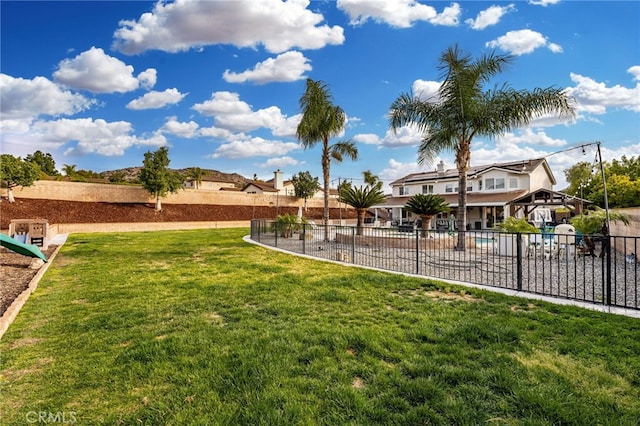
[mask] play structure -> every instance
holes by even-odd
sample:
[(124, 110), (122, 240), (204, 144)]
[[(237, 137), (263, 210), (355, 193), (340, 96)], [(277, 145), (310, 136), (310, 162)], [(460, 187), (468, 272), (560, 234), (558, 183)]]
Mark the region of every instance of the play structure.
[(7, 248), (12, 251), (22, 255), (41, 259), (45, 262), (47, 262), (47, 258), (42, 252), (36, 245), (28, 244), (24, 241), (20, 240), (22, 236), (26, 236), (28, 234), (16, 235), (19, 239), (12, 238), (4, 234), (0, 234), (0, 245)]

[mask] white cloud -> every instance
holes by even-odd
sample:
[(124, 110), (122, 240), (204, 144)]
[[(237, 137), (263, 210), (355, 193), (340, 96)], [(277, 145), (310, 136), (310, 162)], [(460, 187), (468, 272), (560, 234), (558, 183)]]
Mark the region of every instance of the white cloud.
[(549, 5), (551, 5), (559, 3), (562, 0), (529, 0), (529, 4), (542, 6), (545, 7)]
[(377, 1), (363, 0), (338, 0), (337, 7), (346, 13), (350, 19), (350, 24), (355, 26), (364, 24), (370, 19), (380, 23), (385, 23), (393, 27), (402, 28), (406, 28), (410, 27), (417, 21), (425, 21), (434, 25), (453, 26), (458, 25), (461, 10), (459, 4), (453, 3), (444, 9), (439, 15), (434, 7), (419, 3), (414, 0)]
[(640, 81), (640, 66), (636, 65), (629, 68), (627, 71), (628, 72), (634, 76), (634, 80), (639, 81)]
[(139, 138), (131, 134), (133, 130), (131, 123), (125, 121), (107, 122), (102, 119), (84, 118), (80, 119), (62, 119), (51, 121), (34, 123), (33, 132), (49, 143), (63, 144), (77, 142), (76, 146), (68, 149), (66, 153), (72, 155), (82, 155), (90, 153), (95, 153), (107, 156), (122, 156), (126, 149), (134, 145), (143, 145), (160, 146), (166, 144), (166, 139), (161, 134), (155, 134), (148, 138)]
[(394, 159), (389, 159), (388, 163), (388, 167), (384, 169), (378, 174), (381, 180), (386, 181), (392, 181), (398, 179), (412, 173), (424, 172), (424, 168), (422, 168), (415, 162), (407, 163), (403, 163), (398, 161)]
[(414, 81), (412, 85), (412, 93), (420, 99), (420, 100), (427, 101), (434, 103), (438, 101), (439, 98), (438, 93), (441, 86), (441, 82), (431, 81), (427, 81), (419, 79)]
[(170, 117), (160, 130), (161, 132), (166, 133), (172, 134), (180, 137), (187, 138), (191, 138), (195, 136), (199, 126), (196, 122), (192, 121), (186, 122), (178, 122), (176, 117)]
[(301, 162), (289, 156), (284, 156), (282, 157), (272, 158), (268, 160), (264, 163), (259, 166), (262, 168), (285, 168), (289, 166), (297, 166), (301, 164)]
[(372, 145), (379, 145), (383, 142), (377, 134), (358, 134), (353, 137), (353, 140), (359, 143), (367, 144)]
[(415, 126), (405, 126), (400, 128), (394, 133), (392, 129), (387, 130), (386, 135), (382, 138), (374, 134), (359, 134), (354, 136), (353, 139), (357, 142), (363, 143), (365, 144), (383, 146), (393, 148), (408, 146), (414, 146), (420, 144), (422, 139), (422, 135)]
[[(628, 88), (617, 85), (608, 88), (605, 83), (597, 82), (591, 78), (572, 73), (570, 74), (571, 80), (577, 85), (567, 89), (567, 94), (574, 97), (576, 99), (578, 111), (593, 114), (605, 114), (608, 108), (620, 108), (640, 112), (640, 82), (634, 87)], [(635, 66), (626, 70), (633, 75), (637, 82), (640, 72), (640, 67)]]
[(139, 74), (137, 78), (140, 84), (144, 88), (149, 89), (155, 86), (157, 79), (157, 72), (154, 68), (149, 68)]
[(307, 9), (309, 0), (299, 0), (283, 2), (279, 0), (194, 1), (190, 0), (178, 0), (171, 3), (160, 1), (156, 3), (152, 12), (142, 14), (138, 20), (123, 20), (114, 34), (113, 48), (127, 54), (136, 54), (147, 50), (154, 49), (170, 52), (184, 51), (191, 48), (217, 44), (230, 44), (240, 47), (254, 47), (262, 44), (268, 52), (279, 53), (296, 47), (302, 49), (318, 49), (330, 44), (337, 45), (344, 43), (343, 27), (322, 25), (324, 17)]
[(134, 66), (128, 65), (116, 58), (108, 55), (100, 48), (93, 47), (73, 58), (62, 60), (53, 74), (54, 80), (59, 83), (72, 88), (85, 90), (96, 93), (109, 93), (118, 92), (122, 93), (132, 91), (138, 88), (141, 82), (146, 87), (155, 83), (156, 73), (154, 69), (148, 69), (139, 74), (139, 79), (133, 76)]
[(90, 108), (95, 102), (68, 90), (63, 90), (58, 86), (44, 77), (36, 77), (32, 80), (14, 77), (0, 73), (0, 111), (2, 115), (0, 127), (4, 129), (8, 124), (22, 121), (27, 125), (36, 117), (40, 115), (58, 116), (63, 115), (71, 115)]
[(287, 129), (291, 128), (291, 123), (278, 107), (272, 106), (266, 108), (253, 111), (251, 106), (245, 102), (240, 100), (239, 94), (227, 91), (213, 92), (211, 99), (193, 106), (193, 109), (197, 111), (202, 115), (214, 117), (216, 127), (220, 127), (235, 132), (242, 132), (251, 131), (260, 128), (265, 128), (273, 130), (281, 134)]
[(502, 50), (514, 55), (521, 55), (530, 53), (541, 47), (548, 47), (552, 52), (557, 53), (561, 52), (562, 48), (557, 43), (549, 43), (546, 37), (539, 33), (526, 28), (522, 30), (510, 31), (494, 40), (485, 43), (485, 47), (498, 48)]
[(215, 150), (211, 158), (221, 158), (236, 159), (262, 156), (269, 157), (283, 156), (293, 150), (300, 149), (300, 145), (292, 142), (272, 141), (266, 140), (258, 137), (254, 137), (247, 140), (238, 140), (223, 144)]
[(156, 109), (161, 108), (167, 105), (175, 104), (181, 101), (186, 95), (181, 93), (175, 88), (171, 88), (162, 92), (154, 91), (149, 92), (140, 97), (129, 102), (126, 107), (133, 110)]
[(555, 139), (550, 137), (543, 131), (534, 132), (531, 128), (525, 128), (520, 130), (519, 134), (516, 134), (509, 132), (497, 138), (501, 142), (513, 144), (530, 144), (538, 146), (557, 147), (561, 147), (567, 145), (567, 141), (563, 139)]
[(264, 84), (272, 82), (290, 82), (300, 80), (305, 78), (304, 73), (312, 69), (308, 59), (301, 53), (297, 51), (290, 51), (279, 55), (275, 58), (270, 58), (257, 64), (253, 70), (247, 70), (238, 74), (225, 69), (223, 76), (224, 80), (231, 83), (253, 82), (257, 84)]
[(505, 14), (516, 9), (513, 4), (510, 4), (506, 6), (500, 6), (494, 5), (480, 12), (475, 19), (468, 19), (464, 22), (469, 25), (472, 29), (477, 30), (481, 30), (493, 25), (496, 25)]

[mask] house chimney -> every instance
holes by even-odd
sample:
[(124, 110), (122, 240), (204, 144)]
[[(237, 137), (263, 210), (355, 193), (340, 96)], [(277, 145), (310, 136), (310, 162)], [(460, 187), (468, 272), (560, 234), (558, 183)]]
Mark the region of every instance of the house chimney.
[(274, 187), (277, 191), (282, 190), (284, 189), (283, 178), (283, 171), (282, 173), (279, 169), (274, 172)]
[(441, 160), (439, 164), (437, 166), (437, 170), (438, 174), (440, 174), (444, 173), (444, 164), (442, 160)]

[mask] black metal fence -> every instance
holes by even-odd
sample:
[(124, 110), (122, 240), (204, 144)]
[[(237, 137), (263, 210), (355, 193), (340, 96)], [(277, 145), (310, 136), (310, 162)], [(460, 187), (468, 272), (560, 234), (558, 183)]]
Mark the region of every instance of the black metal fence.
[(513, 234), (490, 231), (465, 231), (465, 250), (456, 250), (458, 235), (446, 232), (413, 230), (401, 231), (396, 228), (380, 228), (364, 227), (360, 232), (353, 226), (329, 226), (326, 230), (323, 226), (294, 224), (284, 225), (268, 220), (251, 220), (251, 239), (263, 244), (316, 257), (393, 271), (509, 289), (566, 299), (640, 310), (640, 268), (636, 254), (640, 248), (640, 238), (616, 236), (588, 236), (557, 234)]

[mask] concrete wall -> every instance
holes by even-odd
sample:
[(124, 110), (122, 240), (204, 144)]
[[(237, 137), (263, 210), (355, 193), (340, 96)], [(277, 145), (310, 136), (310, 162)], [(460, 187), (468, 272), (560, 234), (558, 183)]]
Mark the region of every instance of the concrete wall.
[[(141, 186), (117, 185), (76, 182), (50, 181), (39, 180), (32, 187), (18, 188), (13, 189), (15, 198), (51, 199), (71, 201), (129, 203), (152, 203), (156, 201)], [(289, 196), (273, 194), (249, 194), (233, 191), (218, 191), (207, 189), (184, 189), (175, 194), (169, 194), (161, 200), (163, 204), (198, 204), (266, 206), (275, 205), (290, 207), (303, 206), (303, 200)], [(308, 207), (323, 207), (323, 198), (313, 198), (308, 200)], [(339, 207), (336, 199), (330, 199), (330, 207), (335, 208)]]

